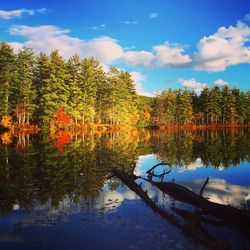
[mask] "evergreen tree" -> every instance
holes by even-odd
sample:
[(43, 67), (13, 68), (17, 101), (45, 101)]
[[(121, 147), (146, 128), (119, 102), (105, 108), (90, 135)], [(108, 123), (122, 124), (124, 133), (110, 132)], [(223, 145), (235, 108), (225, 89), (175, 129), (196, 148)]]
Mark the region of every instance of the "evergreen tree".
[(35, 62), (33, 70), (34, 79), (33, 79), (37, 95), (36, 102), (36, 109), (35, 114), (38, 119), (39, 122), (43, 121), (42, 120), (44, 108), (42, 104), (42, 100), (44, 93), (45, 88), (47, 84), (48, 84), (50, 80), (50, 76), (51, 64), (49, 56), (43, 53), (41, 53), (35, 58)]
[(30, 123), (30, 118), (33, 114), (35, 110), (36, 90), (33, 81), (33, 73), (34, 55), (32, 50), (28, 48), (20, 50), (17, 56), (17, 80), (13, 86), (13, 90), (12, 92), (11, 99), (14, 105), (14, 110), (19, 126), (23, 126)]
[(81, 88), (82, 84), (83, 80), (84, 82), (83, 76), (81, 70), (81, 60), (79, 56), (77, 55), (73, 55), (69, 60), (67, 64), (67, 85), (70, 90), (70, 91), (67, 108), (68, 113), (69, 113), (74, 120), (77, 125), (78, 122), (81, 118), (84, 111), (85, 104), (84, 101), (84, 94)]
[(88, 58), (90, 59), (83, 59), (80, 64), (81, 80), (80, 86), (83, 106), (81, 108), (81, 121), (83, 125), (85, 122), (92, 123), (93, 124), (96, 113), (96, 104), (97, 90), (100, 83), (101, 85), (104, 80), (104, 73), (101, 66), (99, 62), (93, 58)]
[(108, 118), (108, 122), (112, 124), (130, 124), (132, 117), (138, 115), (136, 107), (137, 107), (136, 93), (134, 85), (131, 76), (127, 72), (121, 71), (117, 69), (112, 67), (109, 72), (107, 78), (108, 83), (106, 87), (105, 100), (105, 109), (106, 117)]
[(208, 104), (207, 102), (208, 108), (207, 106), (208, 115), (210, 123), (214, 123), (217, 124), (219, 119), (221, 115), (221, 111), (220, 94), (220, 90), (218, 86), (216, 86), (209, 90)]
[(247, 112), (248, 104), (247, 96), (244, 92), (239, 90), (238, 88), (234, 87), (232, 90), (232, 94), (235, 98), (236, 102), (236, 106), (237, 120), (238, 123), (243, 124), (246, 120), (247, 116)]
[(203, 113), (203, 117), (202, 122), (204, 125), (204, 121), (207, 125), (209, 122), (209, 99), (210, 91), (208, 87), (204, 87), (200, 95), (200, 99), (201, 111)]
[(247, 108), (246, 115), (247, 113), (246, 123), (248, 123), (249, 125), (250, 121), (250, 90), (248, 90), (247, 95)]
[(14, 53), (13, 49), (6, 43), (0, 43), (0, 115), (6, 115), (11, 113), (12, 112), (10, 96), (11, 90), (11, 88), (16, 79), (16, 56)]
[[(43, 69), (48, 70), (49, 75), (45, 75), (46, 78), (42, 81), (41, 92), (42, 94), (40, 104), (41, 102), (42, 119), (44, 124), (47, 125), (49, 121), (53, 116), (58, 107), (62, 107), (67, 109), (67, 104), (69, 96), (69, 88), (66, 84), (67, 75), (66, 74), (66, 63), (64, 59), (60, 56), (58, 51), (56, 50), (50, 54), (50, 59), (49, 63), (44, 57), (43, 60), (48, 64), (44, 65)], [(45, 68), (48, 67), (48, 69)]]
[(168, 89), (168, 90), (165, 91), (165, 90), (158, 94), (156, 98), (155, 97), (154, 107), (153, 117), (157, 120), (158, 124), (172, 124), (175, 122), (176, 106), (176, 93), (172, 89)]
[(221, 105), (222, 123), (234, 123), (237, 116), (236, 107), (236, 99), (234, 95), (232, 94), (228, 85), (225, 85), (222, 90)]
[(191, 92), (187, 90), (181, 91), (180, 89), (177, 93), (176, 102), (176, 120), (178, 124), (182, 124), (186, 125), (187, 124), (191, 124), (193, 120), (193, 116), (192, 99)]

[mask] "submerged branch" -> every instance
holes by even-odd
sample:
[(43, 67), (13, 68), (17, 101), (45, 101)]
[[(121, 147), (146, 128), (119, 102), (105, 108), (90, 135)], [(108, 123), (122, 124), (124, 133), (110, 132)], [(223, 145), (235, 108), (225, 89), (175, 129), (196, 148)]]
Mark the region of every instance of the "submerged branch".
[(145, 172), (148, 174), (150, 174), (156, 167), (161, 166), (168, 165), (169, 167), (169, 164), (162, 161), (162, 162), (159, 163), (155, 165), (150, 169)]
[(199, 196), (202, 196), (204, 190), (209, 181), (209, 177), (208, 176), (202, 187), (200, 191)]

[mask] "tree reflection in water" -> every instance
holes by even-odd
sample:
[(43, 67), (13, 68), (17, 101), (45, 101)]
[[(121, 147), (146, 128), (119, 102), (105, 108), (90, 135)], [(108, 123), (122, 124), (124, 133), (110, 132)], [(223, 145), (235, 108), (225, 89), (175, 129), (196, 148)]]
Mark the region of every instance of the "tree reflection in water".
[[(187, 131), (150, 131), (146, 130), (111, 133), (81, 134), (64, 134), (51, 136), (41, 133), (34, 135), (15, 135), (12, 139), (12, 143), (0, 143), (0, 207), (1, 215), (5, 216), (12, 213), (14, 208), (19, 208), (39, 213), (43, 216), (48, 215), (48, 209), (64, 207), (68, 204), (76, 205), (75, 212), (90, 206), (100, 210), (119, 205), (123, 198), (118, 196), (115, 190), (120, 186), (120, 182), (110, 173), (110, 169), (117, 166), (114, 162), (120, 163), (119, 169), (127, 173), (132, 173), (137, 162), (139, 156), (155, 153), (158, 161), (168, 162), (170, 171), (175, 165), (182, 169), (188, 168), (197, 163), (205, 167), (212, 166), (217, 169), (235, 167), (244, 161), (249, 162), (250, 142), (250, 133), (248, 129), (225, 130)], [(194, 212), (177, 207), (173, 207), (169, 216), (168, 221), (175, 220), (172, 216), (173, 212), (186, 221), (185, 226), (179, 227), (187, 237), (191, 229), (201, 243), (207, 239), (214, 241), (217, 246), (223, 246), (222, 242), (218, 241), (203, 228), (201, 223), (220, 223), (216, 221), (204, 220), (203, 215), (198, 212)], [(104, 195), (103, 189), (108, 186), (109, 195), (117, 196), (112, 204)], [(62, 213), (57, 216), (58, 221), (62, 218)], [(101, 196), (103, 204), (99, 204)]]

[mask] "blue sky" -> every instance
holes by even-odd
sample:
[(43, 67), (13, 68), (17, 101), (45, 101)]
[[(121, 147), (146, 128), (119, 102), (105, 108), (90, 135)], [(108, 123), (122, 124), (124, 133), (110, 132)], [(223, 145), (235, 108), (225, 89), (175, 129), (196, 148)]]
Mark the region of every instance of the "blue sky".
[(244, 0), (202, 0), (143, 0), (93, 0), (89, 1), (81, 0), (62, 1), (56, 0), (12, 0), (4, 1), (0, 0), (0, 40), (8, 42), (17, 50), (25, 46), (32, 47), (37, 52), (42, 51), (49, 53), (51, 49), (59, 49), (64, 57), (69, 57), (72, 53), (77, 53), (84, 57), (94, 56), (101, 61), (105, 69), (112, 65), (131, 72), (139, 93), (149, 95), (166, 88), (189, 88), (198, 92), (206, 85), (211, 87), (215, 84), (222, 85), (227, 84), (231, 86), (235, 85), (241, 89), (246, 90), (250, 88), (250, 1)]

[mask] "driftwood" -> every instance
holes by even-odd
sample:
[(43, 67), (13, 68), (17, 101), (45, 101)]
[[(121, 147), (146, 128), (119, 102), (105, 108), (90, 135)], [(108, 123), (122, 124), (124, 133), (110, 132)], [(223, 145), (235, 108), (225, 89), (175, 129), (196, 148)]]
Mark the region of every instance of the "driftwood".
[(163, 166), (168, 165), (169, 167), (169, 164), (162, 161), (162, 162), (159, 163), (153, 166), (153, 167), (146, 171), (146, 172), (148, 175), (148, 179), (151, 180), (152, 180), (153, 176), (154, 177), (160, 178), (161, 181), (163, 181), (164, 177), (171, 172), (171, 168), (169, 171), (165, 171), (165, 169), (162, 174), (156, 174), (154, 173), (154, 169), (159, 166)]
[(153, 202), (147, 194), (147, 192), (143, 191), (141, 187), (141, 184), (137, 184), (137, 183), (133, 181), (138, 178), (138, 177), (133, 174), (127, 174), (122, 171), (117, 169), (113, 169), (112, 172), (117, 178), (118, 178), (125, 184), (141, 198), (151, 209), (159, 214), (166, 219), (171, 223), (175, 224), (179, 224), (179, 223), (174, 216), (167, 212), (157, 206), (156, 206), (155, 202)]
[(204, 183), (200, 191), (199, 195), (202, 196), (204, 190), (209, 181), (209, 176)]
[(212, 215), (220, 219), (240, 228), (242, 230), (250, 237), (250, 212), (236, 208), (229, 205), (224, 205), (216, 203), (209, 201), (201, 196), (178, 184), (170, 182), (155, 182), (149, 181), (163, 192), (171, 196), (176, 200), (187, 203), (204, 210), (205, 213)]
[(162, 161), (162, 162), (159, 163), (153, 166), (153, 167), (146, 171), (147, 174), (151, 174), (154, 169), (159, 166), (169, 165), (169, 164)]
[[(202, 227), (201, 222), (202, 216), (198, 214), (183, 210), (171, 207), (172, 210), (185, 219), (187, 214), (191, 214), (197, 218), (196, 220), (192, 220), (192, 223), (188, 222), (183, 224), (172, 214), (157, 206), (154, 201), (152, 201), (145, 191), (142, 190), (141, 185), (136, 183), (135, 180), (141, 178), (133, 174), (128, 174), (122, 171), (117, 169), (112, 169), (112, 173), (125, 184), (141, 198), (145, 203), (147, 205), (155, 212), (172, 224), (179, 228), (183, 233), (185, 235), (191, 239), (211, 249), (228, 249), (228, 246), (216, 238), (210, 233)], [(209, 219), (202, 222), (208, 223), (213, 225), (220, 223), (213, 220)]]

